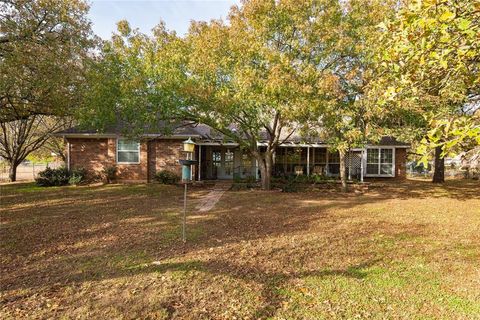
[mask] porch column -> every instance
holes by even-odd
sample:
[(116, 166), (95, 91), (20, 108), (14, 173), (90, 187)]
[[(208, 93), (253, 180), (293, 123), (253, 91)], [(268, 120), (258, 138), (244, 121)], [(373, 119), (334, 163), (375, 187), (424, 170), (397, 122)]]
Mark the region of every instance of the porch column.
[(258, 165), (258, 161), (255, 157), (255, 177), (257, 181), (259, 179), (258, 172), (258, 168), (259, 170)]
[(71, 147), (70, 146), (70, 141), (69, 143), (67, 139), (67, 170), (71, 171), (69, 170), (71, 169), (70, 164), (70, 151)]
[(363, 184), (364, 180), (364, 150), (362, 147), (361, 152), (361, 171), (360, 180)]
[(352, 156), (350, 148), (349, 151), (348, 155), (349, 159), (348, 174), (348, 180), (351, 180), (351, 165), (352, 159), (351, 161)]
[(310, 176), (310, 146), (307, 146), (307, 176)]
[(201, 155), (202, 147), (203, 146), (199, 145), (199, 151), (198, 168), (198, 181), (201, 181), (201, 157), (202, 159)]

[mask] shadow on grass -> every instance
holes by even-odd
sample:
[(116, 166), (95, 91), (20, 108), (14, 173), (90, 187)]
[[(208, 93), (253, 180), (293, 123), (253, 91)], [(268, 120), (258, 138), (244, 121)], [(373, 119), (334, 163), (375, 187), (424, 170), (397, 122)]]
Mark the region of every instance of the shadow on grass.
[[(373, 186), (365, 194), (325, 192), (286, 194), (267, 192), (228, 192), (212, 212), (194, 214), (189, 221), (187, 232), (191, 239), (184, 248), (180, 242), (180, 214), (182, 206), (182, 188), (154, 185), (67, 187), (38, 190), (31, 185), (2, 186), (2, 202), (1, 248), (3, 271), (1, 277), (2, 291), (21, 289), (54, 288), (87, 281), (109, 279), (138, 274), (174, 270), (185, 271), (199, 269), (261, 284), (264, 305), (255, 312), (255, 317), (271, 317), (281, 304), (280, 288), (293, 279), (310, 276), (323, 276), (336, 275), (360, 279), (366, 276), (364, 269), (380, 261), (371, 257), (344, 268), (307, 271), (275, 272), (246, 264), (238, 264), (215, 257), (211, 260), (150, 266), (151, 261), (182, 257), (184, 249), (189, 253), (202, 252), (207, 248), (238, 244), (246, 241), (276, 237), (289, 237), (308, 232), (313, 224), (322, 225), (323, 241), (344, 246), (371, 238), (375, 232), (381, 231), (392, 238), (399, 234), (412, 238), (423, 236), (426, 231), (423, 224), (397, 225), (381, 221), (376, 224), (357, 222), (345, 230), (338, 227), (349, 215), (334, 215), (332, 209), (353, 209), (357, 206), (395, 199), (429, 198), (446, 197), (457, 200), (478, 199), (478, 183), (447, 183), (444, 187), (425, 182), (407, 182), (403, 184), (381, 184), (377, 187)], [(208, 190), (198, 189), (190, 193), (190, 211)], [(352, 257), (343, 252), (332, 252), (335, 261), (345, 261)], [(286, 248), (280, 246), (264, 254), (273, 258)], [(316, 243), (306, 243), (312, 252), (320, 249)], [(279, 264), (291, 269), (288, 258)], [(305, 205), (307, 201), (319, 201), (313, 206)], [(3, 301), (12, 301), (19, 297), (9, 296)], [(377, 256), (379, 252), (371, 251), (366, 256)], [(352, 256), (361, 257), (366, 254), (353, 252)], [(166, 306), (167, 312), (173, 312), (172, 306)], [(308, 251), (302, 258), (308, 259)], [(373, 246), (370, 250), (379, 250)]]
[[(382, 260), (379, 259), (371, 259), (360, 263), (352, 265), (344, 269), (330, 269), (306, 271), (289, 273), (285, 272), (267, 272), (261, 268), (235, 264), (230, 261), (220, 260), (210, 260), (206, 262), (198, 260), (184, 262), (168, 263), (157, 263), (143, 267), (140, 272), (145, 273), (165, 273), (170, 271), (187, 273), (192, 271), (197, 272), (199, 271), (213, 275), (222, 275), (239, 280), (260, 284), (262, 288), (259, 293), (260, 299), (263, 303), (252, 314), (253, 318), (258, 319), (262, 319), (274, 316), (284, 300), (282, 296), (282, 289), (291, 281), (308, 277), (329, 277), (333, 276), (357, 279), (363, 279), (369, 275), (367, 269), (375, 265)], [(162, 305), (168, 312), (170, 317), (174, 316), (177, 302), (174, 296), (166, 299), (169, 302)]]

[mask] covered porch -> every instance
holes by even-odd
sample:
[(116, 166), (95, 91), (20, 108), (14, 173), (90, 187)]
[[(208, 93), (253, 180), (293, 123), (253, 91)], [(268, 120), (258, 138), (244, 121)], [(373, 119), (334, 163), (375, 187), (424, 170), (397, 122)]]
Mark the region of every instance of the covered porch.
[[(259, 180), (260, 174), (257, 162), (245, 152), (240, 149), (237, 144), (231, 143), (220, 144), (206, 143), (197, 143), (196, 156), (198, 160), (198, 169), (196, 175), (196, 180), (220, 180), (243, 179), (249, 178)], [(282, 145), (276, 149), (273, 160), (273, 176), (309, 175), (321, 175), (331, 177), (338, 177), (340, 172), (340, 162), (339, 153), (329, 151), (326, 145)], [(353, 149), (347, 153), (345, 166), (348, 179), (352, 179), (363, 180), (365, 171), (362, 159), (366, 160), (366, 152), (361, 149)]]
[[(323, 145), (311, 145), (301, 146), (291, 145), (293, 146), (284, 145), (276, 149), (274, 161), (274, 176), (305, 175), (320, 175), (332, 177), (338, 177), (340, 174), (340, 157), (338, 152), (333, 152), (329, 151), (327, 146)], [(362, 149), (356, 149), (348, 152), (346, 156), (346, 173), (349, 179), (362, 179)]]

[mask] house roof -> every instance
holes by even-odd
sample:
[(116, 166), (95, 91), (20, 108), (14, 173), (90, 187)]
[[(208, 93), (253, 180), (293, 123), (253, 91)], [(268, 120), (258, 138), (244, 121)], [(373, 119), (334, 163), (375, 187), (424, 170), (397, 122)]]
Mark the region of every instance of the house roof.
[[(209, 126), (204, 124), (198, 124), (187, 122), (168, 123), (163, 121), (159, 123), (156, 129), (148, 128), (144, 129), (142, 136), (147, 137), (179, 139), (189, 137), (201, 139), (202, 142), (215, 143), (235, 143), (222, 134)], [(109, 127), (102, 131), (91, 129), (82, 129), (77, 127), (73, 127), (56, 133), (57, 136), (61, 136), (74, 138), (87, 137), (115, 137), (124, 135), (125, 128), (121, 126)], [(316, 137), (308, 138), (303, 137), (299, 133), (295, 133), (289, 136), (283, 131), (280, 141), (284, 141), (284, 145), (291, 146), (298, 146), (311, 144), (320, 145), (327, 145), (327, 142)], [(410, 147), (409, 143), (399, 141), (391, 136), (384, 136), (378, 141), (371, 141), (368, 145), (383, 146)], [(268, 139), (267, 132), (262, 132), (259, 144), (266, 143)]]
[[(201, 124), (194, 124), (186, 122), (176, 123), (169, 123), (162, 121), (154, 128), (149, 127), (144, 128), (142, 136), (168, 137), (172, 137), (172, 138), (189, 136), (196, 137), (202, 137), (210, 132), (211, 128), (208, 126)], [(102, 130), (90, 129), (86, 129), (78, 127), (72, 127), (56, 133), (57, 136), (76, 137), (86, 136), (109, 137), (125, 135), (125, 132), (130, 132), (134, 130), (128, 130), (128, 125), (120, 124), (115, 126), (110, 126)]]

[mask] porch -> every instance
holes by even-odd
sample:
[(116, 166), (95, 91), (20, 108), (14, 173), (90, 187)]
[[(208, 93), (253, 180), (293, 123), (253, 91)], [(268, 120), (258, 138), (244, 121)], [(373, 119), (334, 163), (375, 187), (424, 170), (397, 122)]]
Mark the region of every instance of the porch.
[[(219, 180), (242, 179), (251, 178), (256, 180), (260, 178), (260, 174), (257, 162), (235, 144), (219, 145), (214, 145), (198, 144), (196, 154), (199, 170), (197, 171), (196, 180)], [(277, 148), (273, 161), (273, 176), (308, 175), (322, 175), (332, 177), (338, 177), (340, 172), (340, 158), (338, 152), (330, 152), (326, 146), (316, 146), (282, 146)], [(355, 179), (362, 180), (364, 169), (362, 163), (362, 149), (349, 151), (346, 158), (346, 173), (349, 179)]]

